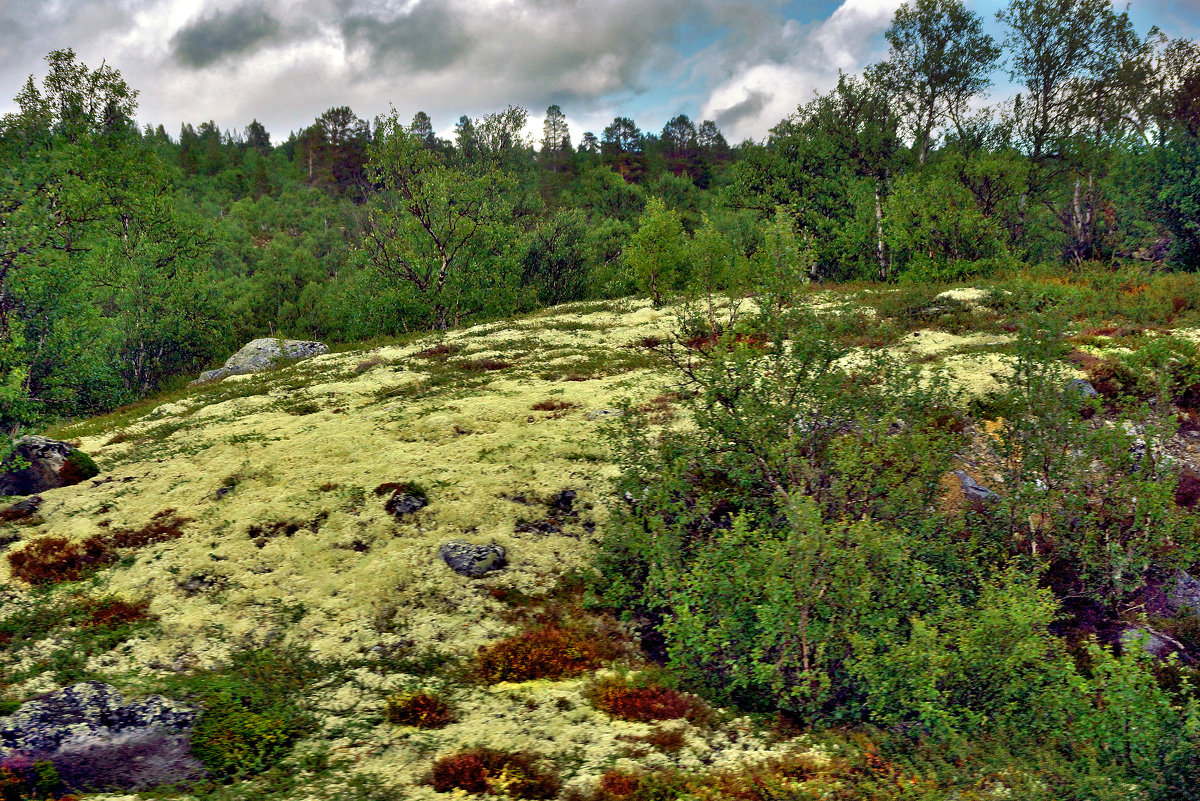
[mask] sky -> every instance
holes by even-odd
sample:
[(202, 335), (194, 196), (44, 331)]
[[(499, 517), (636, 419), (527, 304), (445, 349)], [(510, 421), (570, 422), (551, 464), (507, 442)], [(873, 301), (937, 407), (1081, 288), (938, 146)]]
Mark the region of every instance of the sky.
[[(444, 136), (463, 113), (476, 118), (514, 104), (530, 110), (530, 135), (537, 139), (546, 107), (557, 103), (565, 111), (574, 141), (587, 129), (598, 134), (617, 115), (633, 117), (644, 130), (656, 132), (677, 113), (716, 121), (731, 142), (760, 138), (797, 107), (834, 84), (839, 70), (855, 72), (887, 55), (883, 36), (900, 0), (349, 0), (0, 0), (0, 114), (13, 110), (12, 99), (30, 74), (41, 77), (47, 52), (71, 47), (90, 68), (107, 62), (140, 92), (138, 118), (142, 124), (163, 125), (175, 137), (182, 122), (214, 121), (224, 130), (242, 131), (253, 118), (262, 122), (277, 142), (308, 125), (327, 108), (346, 105), (368, 121), (394, 106), (404, 121), (423, 109)], [(1169, 35), (1200, 39), (1200, 0), (1133, 0), (1129, 9), (1140, 34), (1155, 24)], [(1004, 32), (994, 18), (999, 0), (966, 0), (998, 39)], [(996, 74), (999, 91), (1004, 92), (1004, 74)]]

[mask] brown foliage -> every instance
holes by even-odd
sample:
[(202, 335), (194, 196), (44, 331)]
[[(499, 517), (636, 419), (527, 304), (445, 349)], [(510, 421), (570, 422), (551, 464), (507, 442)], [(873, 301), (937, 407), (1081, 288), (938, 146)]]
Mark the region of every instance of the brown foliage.
[(397, 694), (387, 700), (386, 715), (389, 722), (400, 725), (406, 725), (424, 729), (442, 728), (454, 720), (453, 710), (445, 701), (428, 691), (411, 691)]
[(191, 520), (177, 515), (174, 509), (165, 509), (155, 514), (147, 524), (137, 529), (118, 529), (109, 534), (111, 545), (118, 548), (140, 548), (176, 539), (183, 535), (182, 526)]
[(470, 794), (492, 794), (529, 799), (549, 799), (556, 795), (560, 786), (558, 779), (552, 774), (540, 769), (534, 764), (535, 756), (530, 754), (514, 753), (482, 748), (443, 757), (434, 763), (428, 783), (438, 792), (448, 792), (458, 788)]
[(611, 715), (625, 720), (643, 722), (683, 718), (694, 719), (706, 709), (703, 704), (693, 697), (655, 683), (638, 684), (622, 678), (611, 678), (595, 683), (588, 691), (589, 700), (597, 708)]
[(477, 661), (477, 672), (481, 679), (490, 683), (509, 681), (517, 682), (543, 678), (555, 679), (578, 675), (601, 665), (603, 661), (616, 657), (616, 648), (595, 637), (569, 630), (555, 624), (546, 627), (529, 630), (481, 649)]
[(109, 544), (106, 537), (95, 535), (79, 543), (74, 543), (63, 537), (55, 536), (43, 537), (32, 541), (24, 548), (8, 555), (11, 573), (14, 577), (33, 585), (40, 585), (79, 580), (99, 569), (117, 561), (117, 556)]

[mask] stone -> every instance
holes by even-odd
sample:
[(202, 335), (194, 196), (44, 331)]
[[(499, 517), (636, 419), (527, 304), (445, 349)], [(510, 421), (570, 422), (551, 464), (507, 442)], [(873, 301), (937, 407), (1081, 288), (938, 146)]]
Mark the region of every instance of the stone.
[(490, 572), (504, 568), (507, 564), (505, 548), (495, 544), (480, 545), (457, 540), (444, 543), (439, 549), (438, 555), (450, 568), (461, 575), (473, 578), (478, 578)]
[(63, 783), (72, 791), (137, 790), (204, 777), (204, 768), (190, 753), (188, 733), (198, 712), (158, 694), (128, 701), (111, 686), (96, 680), (73, 685), (22, 705), (15, 713), (0, 719), (0, 760), (17, 773), (23, 764), (42, 759), (53, 763)]
[(551, 509), (560, 514), (570, 514), (573, 509), (573, 504), (577, 496), (576, 492), (569, 489), (565, 489), (556, 495), (551, 501), (549, 505)]
[(267, 338), (261, 338), (249, 342), (227, 360), (223, 367), (204, 372), (192, 385), (214, 382), (230, 376), (261, 372), (286, 362), (309, 358), (329, 352), (328, 346), (321, 342)]
[(1200, 616), (1200, 581), (1183, 570), (1178, 570), (1175, 576), (1175, 582), (1168, 597), (1170, 605), (1176, 612), (1189, 611), (1196, 616)]
[(598, 409), (587, 413), (585, 417), (589, 421), (593, 421), (612, 418), (614, 419), (622, 416), (622, 411), (614, 409)]
[(1067, 390), (1078, 395), (1084, 399), (1090, 399), (1102, 397), (1101, 395), (1089, 381), (1077, 378), (1070, 380), (1067, 384)]
[(97, 475), (99, 471), (92, 459), (86, 454), (67, 443), (41, 436), (25, 436), (15, 441), (12, 451), (0, 465), (0, 496), (11, 495), (33, 495), (51, 489), (73, 485)]
[(429, 504), (425, 496), (397, 489), (385, 503), (385, 510), (398, 520), (418, 511)]
[(39, 495), (33, 495), (6, 508), (0, 511), (0, 522), (12, 522), (26, 519), (34, 515), (43, 503), (43, 498)]
[(1180, 642), (1166, 634), (1141, 626), (1128, 626), (1122, 630), (1120, 637), (1121, 643), (1126, 648), (1141, 643), (1141, 647), (1146, 653), (1161, 659), (1165, 659), (1172, 654), (1186, 654), (1186, 649)]
[(959, 482), (965, 497), (969, 501), (980, 503), (991, 503), (999, 500), (1001, 496), (980, 484), (963, 470), (955, 470), (954, 473)]

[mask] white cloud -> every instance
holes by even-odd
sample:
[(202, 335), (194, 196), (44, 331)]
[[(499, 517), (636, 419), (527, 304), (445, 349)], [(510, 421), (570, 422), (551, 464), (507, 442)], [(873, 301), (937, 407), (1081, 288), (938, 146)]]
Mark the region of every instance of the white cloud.
[(762, 137), (769, 128), (796, 110), (797, 106), (811, 99), (814, 91), (824, 91), (836, 84), (838, 71), (856, 72), (872, 61), (883, 56), (880, 34), (888, 27), (899, 3), (895, 0), (845, 0), (826, 21), (807, 27), (792, 25), (785, 33), (789, 46), (786, 57), (778, 60), (766, 60), (739, 65), (731, 76), (717, 85), (701, 107), (701, 117), (716, 120), (730, 141)]

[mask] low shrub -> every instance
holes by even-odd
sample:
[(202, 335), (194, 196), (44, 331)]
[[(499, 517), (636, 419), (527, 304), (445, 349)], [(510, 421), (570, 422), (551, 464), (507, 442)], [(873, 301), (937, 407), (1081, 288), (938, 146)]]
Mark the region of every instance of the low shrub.
[(586, 692), (589, 701), (597, 708), (611, 715), (625, 720), (643, 722), (684, 718), (691, 719), (698, 718), (705, 709), (704, 705), (694, 697), (653, 682), (639, 682), (636, 678), (614, 677), (603, 679), (591, 685)]
[(615, 650), (593, 637), (555, 625), (526, 631), (481, 649), (477, 659), (477, 672), (480, 678), (489, 683), (508, 681), (518, 682), (544, 678), (557, 679), (574, 676), (600, 666), (604, 661), (615, 657)]
[(423, 729), (431, 729), (442, 728), (454, 720), (455, 716), (452, 707), (442, 699), (429, 691), (416, 690), (400, 692), (390, 697), (387, 701), (385, 714), (388, 721), (394, 724), (412, 726)]
[(224, 698), (214, 703), (202, 713), (191, 735), (191, 750), (215, 777), (230, 778), (259, 773), (275, 764), (288, 750), (305, 728), (299, 717), (291, 709), (281, 708), (254, 711), (247, 708), (240, 699)]
[(106, 537), (95, 535), (77, 543), (60, 536), (41, 537), (30, 542), (24, 549), (7, 554), (12, 576), (35, 586), (81, 580), (92, 573), (117, 561), (117, 556)]
[(96, 476), (101, 471), (90, 456), (74, 447), (68, 454), (63, 465), (59, 470), (59, 477), (65, 486), (76, 484)]
[(560, 783), (555, 775), (535, 766), (535, 755), (480, 748), (440, 758), (434, 763), (428, 782), (438, 792), (449, 792), (456, 789), (475, 795), (491, 794), (526, 799), (551, 799), (558, 793)]
[(111, 545), (118, 548), (135, 549), (176, 539), (183, 535), (182, 527), (191, 519), (177, 515), (175, 509), (165, 509), (155, 514), (147, 524), (138, 529), (118, 529), (109, 534)]

